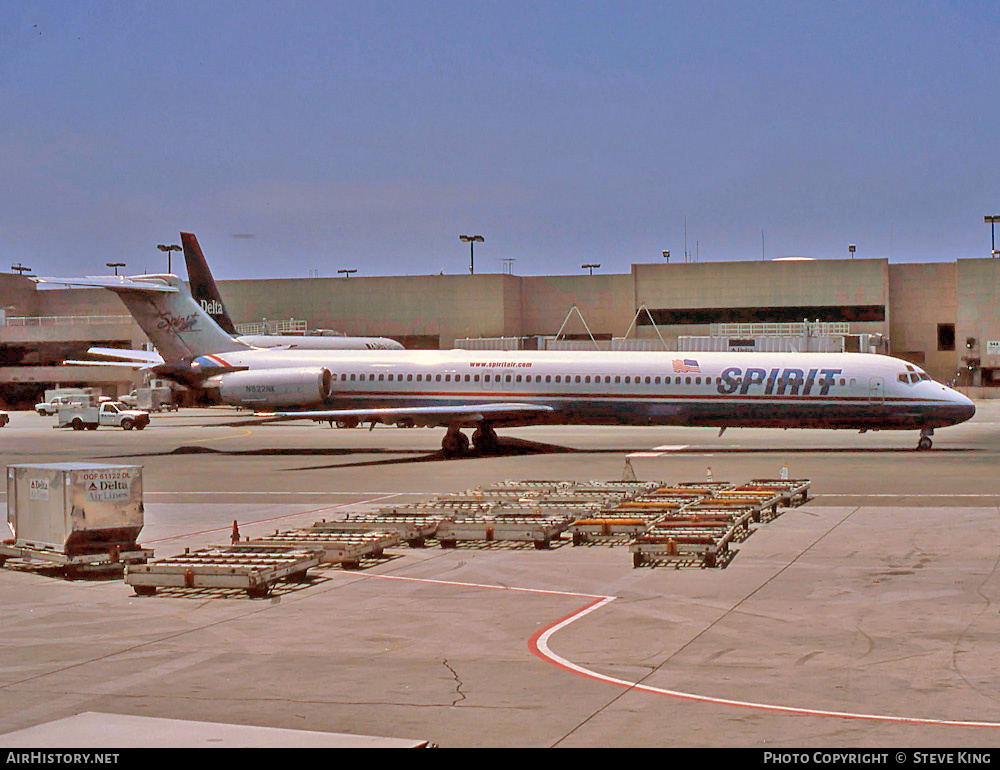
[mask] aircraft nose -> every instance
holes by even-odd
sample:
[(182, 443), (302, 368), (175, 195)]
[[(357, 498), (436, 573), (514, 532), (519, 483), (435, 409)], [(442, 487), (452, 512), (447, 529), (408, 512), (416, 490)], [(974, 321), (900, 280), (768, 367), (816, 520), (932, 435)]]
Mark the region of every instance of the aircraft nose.
[(966, 421), (972, 418), (976, 412), (976, 408), (974, 402), (966, 396), (957, 391), (951, 390), (950, 399), (954, 407), (954, 411), (956, 418), (956, 423)]

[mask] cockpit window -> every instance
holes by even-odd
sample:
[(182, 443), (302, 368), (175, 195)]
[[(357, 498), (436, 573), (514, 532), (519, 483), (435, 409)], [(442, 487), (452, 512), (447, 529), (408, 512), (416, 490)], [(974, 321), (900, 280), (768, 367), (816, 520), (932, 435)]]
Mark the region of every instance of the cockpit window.
[(902, 383), (915, 384), (921, 381), (932, 381), (932, 378), (923, 371), (908, 364), (906, 366), (906, 372), (897, 374), (897, 380)]

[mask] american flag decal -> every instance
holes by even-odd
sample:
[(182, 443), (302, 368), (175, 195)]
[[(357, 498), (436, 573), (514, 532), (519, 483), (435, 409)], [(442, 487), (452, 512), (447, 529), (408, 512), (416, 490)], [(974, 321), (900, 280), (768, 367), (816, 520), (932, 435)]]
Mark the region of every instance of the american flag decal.
[(674, 373), (700, 373), (700, 368), (697, 361), (692, 359), (674, 359), (672, 362)]

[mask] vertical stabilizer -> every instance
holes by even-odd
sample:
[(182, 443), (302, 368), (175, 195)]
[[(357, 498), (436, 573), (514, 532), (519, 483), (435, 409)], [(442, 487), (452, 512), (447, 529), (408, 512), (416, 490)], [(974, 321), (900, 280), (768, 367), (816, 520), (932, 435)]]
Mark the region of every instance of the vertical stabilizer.
[(236, 335), (236, 329), (225, 308), (221, 296), (195, 234), (180, 232), (192, 296), (198, 303), (215, 321), (222, 329), (231, 335)]
[(196, 357), (208, 354), (247, 350), (249, 346), (235, 339), (216, 324), (212, 317), (194, 300), (177, 276), (140, 276), (133, 279), (137, 282), (159, 281), (177, 290), (172, 292), (151, 291), (145, 288), (130, 288), (126, 283), (119, 287), (109, 287), (118, 294), (132, 315), (163, 357), (167, 363), (192, 360)]
[(99, 287), (113, 291), (119, 296), (135, 320), (155, 346), (166, 363), (186, 363), (199, 356), (253, 349), (249, 345), (237, 340), (218, 326), (193, 298), (181, 280), (172, 275), (145, 275), (133, 277), (90, 277), (81, 279), (63, 278), (39, 278), (38, 283)]

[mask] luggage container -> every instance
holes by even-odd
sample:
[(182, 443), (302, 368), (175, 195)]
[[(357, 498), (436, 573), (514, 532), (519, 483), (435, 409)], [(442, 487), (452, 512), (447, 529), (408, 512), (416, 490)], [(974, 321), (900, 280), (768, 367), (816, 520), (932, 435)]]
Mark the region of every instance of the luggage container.
[(123, 562), (143, 562), (153, 553), (141, 548), (136, 542), (143, 526), (142, 467), (133, 465), (109, 465), (78, 463), (9, 465), (7, 483), (8, 505), (7, 521), (14, 538), (0, 545), (0, 565), (10, 557), (37, 563), (84, 569), (120, 569)]

